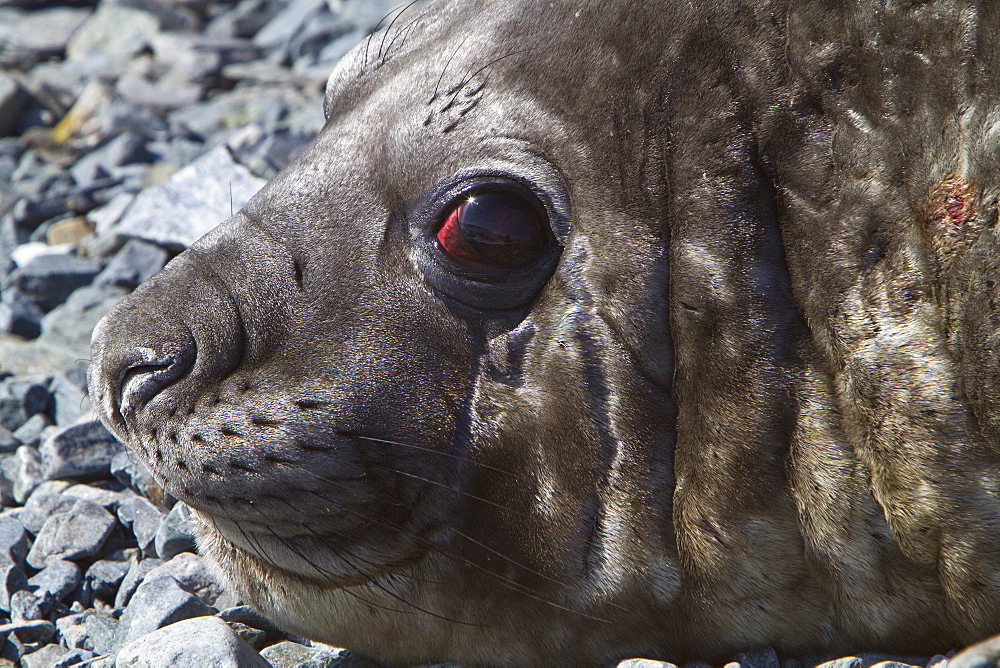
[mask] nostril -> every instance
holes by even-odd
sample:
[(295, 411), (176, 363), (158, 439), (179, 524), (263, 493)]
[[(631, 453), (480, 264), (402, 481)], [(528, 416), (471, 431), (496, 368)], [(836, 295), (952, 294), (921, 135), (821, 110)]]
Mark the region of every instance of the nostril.
[(170, 384), (182, 376), (191, 366), (194, 355), (192, 350), (175, 344), (164, 344), (159, 351), (146, 347), (137, 347), (132, 350), (126, 365), (118, 381), (118, 401), (119, 411), (122, 416), (134, 411), (148, 402)]

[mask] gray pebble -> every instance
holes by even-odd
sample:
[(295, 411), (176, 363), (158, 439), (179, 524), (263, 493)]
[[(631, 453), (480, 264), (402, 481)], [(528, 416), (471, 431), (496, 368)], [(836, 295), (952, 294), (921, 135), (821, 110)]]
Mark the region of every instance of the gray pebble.
[(15, 623), (38, 620), (43, 618), (43, 613), (39, 600), (31, 591), (23, 590), (19, 590), (12, 595), (10, 601), (10, 613), (11, 621)]
[(250, 606), (244, 605), (224, 609), (216, 615), (228, 623), (235, 624), (239, 624), (264, 631), (267, 634), (268, 640), (273, 641), (283, 639), (286, 634), (271, 621)]
[(86, 632), (88, 646), (101, 655), (112, 654), (118, 646), (117, 641), (119, 630), (121, 624), (119, 620), (94, 610), (88, 610), (83, 616), (83, 625)]
[(218, 612), (184, 589), (177, 580), (169, 576), (162, 576), (154, 579), (145, 579), (135, 592), (122, 615), (115, 641), (117, 646), (121, 647), (155, 630), (182, 620), (200, 616), (211, 615)]
[(15, 439), (12, 432), (7, 428), (0, 426), (0, 453), (7, 454), (14, 452), (16, 448), (20, 446), (20, 442)]
[(88, 479), (108, 477), (112, 460), (115, 455), (123, 451), (123, 447), (101, 422), (95, 420), (60, 428), (45, 440), (40, 449), (46, 478), (51, 479), (69, 478)]
[(272, 49), (287, 46), (296, 35), (299, 30), (311, 19), (326, 10), (326, 0), (292, 0), (287, 6), (258, 31), (253, 38), (254, 44), (262, 48)]
[[(70, 486), (63, 492), (63, 496), (86, 500), (101, 506), (110, 512), (116, 513), (120, 505), (133, 497), (132, 492), (124, 492), (93, 485), (83, 483)], [(110, 485), (115, 484), (110, 482), (101, 484)]]
[(675, 664), (660, 661), (637, 658), (635, 659), (628, 659), (617, 664), (617, 668), (676, 668)]
[(95, 555), (100, 550), (116, 523), (115, 519), (103, 508), (85, 500), (76, 500), (70, 508), (52, 515), (47, 519), (28, 554), (27, 561), (32, 567), (41, 569), (52, 559), (76, 559)]
[(48, 347), (54, 347), (66, 351), (77, 360), (89, 359), (90, 349), (90, 335), (97, 322), (119, 302), (128, 292), (124, 289), (111, 286), (95, 286), (87, 285), (74, 291), (65, 301), (43, 317), (42, 324), (42, 333), (38, 341)]
[(18, 518), (21, 524), (31, 533), (37, 535), (48, 518), (55, 512), (69, 508), (75, 501), (73, 499), (62, 496), (62, 492), (70, 487), (68, 482), (51, 480), (40, 483), (24, 503), (23, 509)]
[(93, 659), (98, 656), (93, 652), (80, 649), (71, 649), (67, 651), (65, 647), (60, 647), (65, 651), (55, 662), (51, 664), (51, 668), (70, 668), (71, 666), (84, 665), (88, 661)]
[(96, 11), (73, 35), (66, 47), (67, 56), (71, 59), (87, 59), (95, 52), (108, 55), (123, 62), (135, 55), (148, 45), (150, 39), (159, 29), (159, 22), (155, 16), (143, 11), (124, 6), (107, 3), (101, 3)]
[(64, 427), (77, 422), (82, 416), (91, 414), (92, 406), (88, 398), (86, 386), (86, 373), (81, 369), (75, 369), (55, 374), (49, 384), (50, 400), (49, 412), (56, 425)]
[(93, 599), (101, 600), (112, 605), (119, 587), (129, 569), (130, 563), (120, 561), (98, 560), (89, 567), (84, 576), (84, 582), (87, 593)]
[(148, 469), (131, 451), (124, 450), (113, 457), (110, 467), (110, 472), (112, 476), (128, 488), (162, 506), (168, 506), (168, 496), (161, 486), (154, 479)]
[(72, 562), (61, 559), (51, 559), (45, 568), (28, 580), (35, 596), (42, 601), (44, 609), (49, 609), (52, 605), (65, 599), (77, 586), (81, 579), (81, 572), (79, 566)]
[(44, 313), (36, 304), (19, 289), (11, 287), (0, 292), (0, 332), (6, 332), (27, 339), (33, 339), (40, 335), (41, 329), (41, 321)]
[(129, 289), (133, 289), (156, 273), (161, 270), (168, 260), (168, 254), (164, 249), (154, 244), (137, 239), (130, 239), (94, 280), (94, 286), (112, 285)]
[(275, 668), (296, 668), (307, 665), (311, 668), (332, 668), (344, 658), (343, 649), (310, 647), (289, 641), (284, 641), (268, 647), (261, 651), (261, 656), (265, 659)]
[(30, 590), (27, 578), (24, 572), (20, 567), (13, 565), (9, 565), (0, 570), (0, 609), (9, 612), (11, 611), (10, 603), (11, 597), (17, 592)]
[(11, 134), (17, 123), (17, 117), (22, 108), (27, 101), (26, 91), (21, 86), (16, 79), (0, 71), (0, 136)]
[(28, 620), (30, 621), (14, 622), (0, 625), (0, 635), (12, 634), (23, 643), (45, 642), (54, 636), (55, 632), (55, 625), (51, 622), (47, 620)]
[(146, 579), (152, 580), (162, 576), (171, 576), (177, 580), (185, 590), (195, 595), (207, 605), (214, 605), (221, 595), (223, 590), (208, 565), (202, 557), (189, 552), (185, 552), (177, 555), (152, 570), (146, 575)]
[(102, 269), (100, 263), (92, 259), (66, 255), (41, 255), (30, 261), (26, 266), (17, 268), (9, 277), (10, 285), (19, 289), (45, 312), (50, 311), (66, 300), (73, 291), (88, 284)]
[(165, 513), (145, 498), (140, 496), (133, 496), (122, 503), (117, 510), (117, 515), (121, 523), (130, 529), (135, 537), (139, 548), (144, 556), (151, 556), (155, 555), (154, 544), (155, 537), (165, 517)]
[(201, 668), (205, 666), (241, 668), (265, 668), (271, 666), (255, 650), (242, 640), (222, 621), (214, 617), (196, 617), (171, 624), (125, 645), (118, 653), (115, 665), (120, 668), (137, 667), (173, 666), (179, 668)]
[(17, 429), (13, 433), (14, 438), (24, 445), (34, 447), (38, 447), (41, 438), (44, 431), (51, 423), (48, 417), (43, 413), (36, 413)]
[(62, 53), (69, 38), (90, 14), (90, 10), (70, 8), (40, 9), (24, 12), (8, 8), (0, 8), (0, 67), (11, 67), (23, 70), (38, 62)]
[(22, 662), (23, 668), (53, 668), (67, 652), (67, 648), (54, 644), (45, 645), (23, 657)]
[(15, 452), (17, 463), (17, 476), (13, 486), (13, 495), (15, 500), (20, 503), (24, 503), (37, 486), (45, 481), (44, 469), (39, 451), (35, 448), (28, 446), (21, 446)]
[(129, 569), (118, 590), (114, 604), (116, 608), (123, 608), (127, 606), (132, 596), (147, 574), (162, 563), (160, 559), (151, 559), (133, 560), (129, 565)]
[(156, 554), (162, 559), (167, 560), (183, 552), (191, 552), (195, 550), (195, 526), (191, 510), (186, 504), (177, 502), (160, 525), (156, 532), (155, 539)]

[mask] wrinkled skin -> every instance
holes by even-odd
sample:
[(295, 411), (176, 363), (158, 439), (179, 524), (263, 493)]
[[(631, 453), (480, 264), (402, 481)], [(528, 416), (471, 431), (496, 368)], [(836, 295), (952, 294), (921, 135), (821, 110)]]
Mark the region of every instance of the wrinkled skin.
[[(770, 646), (790, 655), (871, 650), (933, 654), (1000, 630), (1000, 543), (997, 539), (1000, 429), (997, 195), (1000, 131), (997, 4), (949, 1), (853, 5), (839, 2), (481, 2), (462, 0), (419, 7), (346, 57), (328, 82), (326, 126), (310, 147), (234, 216), (194, 245), (106, 317), (94, 335), (91, 392), (108, 426), (139, 455), (169, 491), (198, 510), (201, 548), (240, 595), (291, 632), (348, 648), (390, 664), (455, 661), (470, 665), (595, 665), (630, 656), (721, 661), (742, 650)], [(530, 192), (544, 210), (549, 245), (531, 266), (484, 277), (450, 260), (433, 235), (448, 210), (469, 186), (495, 182)]]

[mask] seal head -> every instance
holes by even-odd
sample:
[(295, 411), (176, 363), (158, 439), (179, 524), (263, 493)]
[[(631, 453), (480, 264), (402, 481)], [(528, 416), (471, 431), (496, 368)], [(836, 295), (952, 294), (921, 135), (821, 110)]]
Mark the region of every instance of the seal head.
[(329, 78), (326, 126), (309, 148), (232, 218), (184, 252), (107, 316), (94, 334), (91, 393), (107, 424), (200, 519), (200, 545), (239, 595), (291, 631), (396, 664), (456, 661), (471, 665), (592, 665), (632, 656), (718, 660), (757, 646), (796, 654), (867, 650), (940, 652), (1000, 628), (997, 450), (1000, 366), (991, 351), (1000, 323), (992, 277), (998, 270), (996, 84), (992, 69), (967, 57), (996, 26), (976, 24), (964, 3), (947, 1), (933, 18), (910, 5), (878, 9), (805, 3), (499, 3), (460, 1), (422, 7), (354, 50)]

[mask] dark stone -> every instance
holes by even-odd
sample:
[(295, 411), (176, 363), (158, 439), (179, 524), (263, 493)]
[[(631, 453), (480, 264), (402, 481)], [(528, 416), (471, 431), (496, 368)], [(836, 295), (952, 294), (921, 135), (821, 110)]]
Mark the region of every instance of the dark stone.
[(163, 268), (169, 258), (169, 254), (161, 247), (155, 244), (136, 239), (130, 239), (107, 265), (103, 271), (94, 279), (93, 284), (96, 288), (107, 285), (133, 289)]
[(84, 576), (84, 585), (91, 598), (100, 600), (110, 605), (114, 602), (118, 589), (130, 567), (128, 562), (118, 561), (100, 560), (95, 562), (88, 568)]
[(92, 407), (87, 394), (86, 381), (86, 372), (81, 368), (74, 368), (55, 374), (48, 386), (50, 396), (49, 415), (56, 425), (63, 427), (76, 423), (83, 415), (91, 413)]
[(28, 580), (36, 597), (43, 602), (45, 609), (51, 609), (52, 605), (64, 600), (77, 586), (81, 580), (81, 572), (79, 567), (72, 562), (61, 559), (51, 559), (43, 569)]
[(0, 293), (0, 331), (10, 333), (28, 339), (34, 339), (40, 334), (43, 311), (21, 291), (15, 288), (10, 288)]
[(10, 600), (14, 593), (21, 591), (30, 591), (28, 580), (23, 570), (19, 567), (15, 565), (6, 565), (0, 572), (0, 609), (10, 612)]
[(42, 255), (31, 261), (27, 266), (18, 268), (11, 274), (10, 281), (11, 286), (18, 288), (44, 311), (50, 311), (67, 299), (73, 291), (90, 283), (101, 270), (101, 264), (95, 260), (73, 256)]
[(37, 413), (33, 415), (12, 434), (21, 444), (33, 447), (37, 447), (45, 430), (51, 423), (48, 417), (43, 413)]

